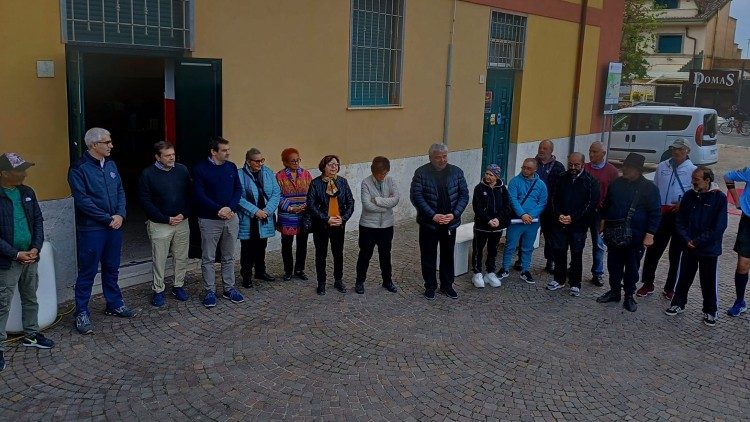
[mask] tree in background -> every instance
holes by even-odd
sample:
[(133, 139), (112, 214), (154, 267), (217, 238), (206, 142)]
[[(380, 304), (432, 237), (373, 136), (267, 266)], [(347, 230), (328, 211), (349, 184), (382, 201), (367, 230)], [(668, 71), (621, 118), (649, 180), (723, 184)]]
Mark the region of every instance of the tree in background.
[(652, 48), (656, 38), (655, 31), (658, 26), (659, 6), (655, 6), (653, 0), (625, 0), (624, 19), (620, 56), (620, 60), (623, 64), (622, 79), (626, 82), (645, 77), (648, 69), (648, 64), (645, 58), (648, 49)]

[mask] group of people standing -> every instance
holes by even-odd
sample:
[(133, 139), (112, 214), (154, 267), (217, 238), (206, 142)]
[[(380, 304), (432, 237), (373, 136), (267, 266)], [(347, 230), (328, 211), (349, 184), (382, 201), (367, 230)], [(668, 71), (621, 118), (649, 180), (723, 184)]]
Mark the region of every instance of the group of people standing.
[[(472, 261), (473, 285), (499, 287), (510, 274), (512, 258), (518, 256), (513, 268), (526, 283), (536, 283), (529, 269), (538, 230), (545, 236), (545, 269), (554, 276), (545, 287), (553, 292), (568, 283), (570, 296), (580, 296), (586, 238), (590, 235), (593, 247), (592, 284), (602, 286), (606, 251), (610, 290), (597, 298), (597, 302), (620, 302), (629, 312), (638, 309), (634, 298), (653, 294), (656, 265), (669, 243), (670, 265), (663, 295), (672, 301), (666, 313), (674, 316), (684, 311), (689, 288), (699, 270), (705, 323), (714, 326), (717, 315), (717, 264), (727, 220), (727, 197), (718, 189), (712, 169), (691, 164), (687, 143), (679, 138), (670, 147), (672, 158), (659, 164), (653, 183), (644, 178), (644, 157), (633, 152), (623, 162), (622, 173), (606, 161), (604, 147), (597, 141), (590, 146), (588, 164), (583, 154), (575, 151), (567, 156), (567, 169), (555, 158), (550, 140), (540, 142), (537, 157), (524, 159), (520, 173), (504, 185), (500, 166), (489, 164), (473, 193), (474, 231)], [(314, 178), (302, 166), (299, 151), (289, 147), (281, 152), (282, 169), (275, 173), (265, 165), (265, 158), (258, 148), (248, 149), (241, 169), (231, 162), (229, 141), (220, 137), (209, 140), (208, 155), (191, 170), (176, 161), (175, 147), (166, 141), (154, 145), (154, 163), (142, 171), (137, 193), (148, 218), (146, 226), (153, 257), (152, 305), (159, 307), (166, 305), (165, 273), (168, 255), (174, 258), (174, 282), (170, 291), (179, 302), (190, 298), (184, 287), (190, 239), (190, 219), (195, 220), (201, 236), (202, 304), (209, 309), (217, 304), (215, 262), (221, 262), (222, 298), (237, 304), (246, 299), (235, 287), (235, 244), (240, 240), (241, 286), (251, 288), (254, 280), (275, 281), (264, 264), (268, 239), (280, 232), (284, 273), (283, 280), (308, 280), (305, 270), (308, 234), (314, 235), (317, 295), (325, 295), (327, 282), (326, 261), (330, 244), (335, 290), (346, 293), (342, 261), (346, 223), (353, 215), (355, 200), (347, 180), (339, 174), (341, 159), (328, 154), (319, 161), (320, 176)], [(129, 318), (136, 313), (124, 303), (118, 281), (126, 209), (124, 188), (115, 164), (109, 157), (114, 146), (109, 131), (94, 127), (85, 133), (86, 154), (69, 169), (68, 179), (75, 205), (78, 274), (75, 284), (75, 326), (82, 335), (93, 332), (88, 304), (99, 265), (107, 315)], [(23, 308), (24, 346), (50, 349), (55, 344), (38, 332), (36, 290), (38, 284), (37, 265), (43, 241), (43, 217), (33, 190), (22, 184), (31, 165), (15, 153), (6, 153), (0, 156), (0, 346), (6, 338), (5, 328), (11, 296), (18, 284)], [(434, 300), (437, 292), (455, 300), (459, 296), (453, 287), (455, 234), (470, 198), (464, 171), (448, 162), (448, 150), (444, 144), (434, 144), (428, 150), (429, 162), (416, 169), (410, 187), (410, 199), (417, 212), (421, 269), (427, 300)], [(374, 249), (378, 248), (383, 289), (396, 293), (391, 261), (395, 207), (400, 203), (400, 194), (387, 157), (374, 157), (370, 175), (362, 181), (355, 293), (363, 294), (367, 271)], [(750, 181), (750, 168), (728, 172), (724, 178), (730, 193), (743, 213), (734, 250), (739, 254), (735, 277), (737, 299), (727, 313), (735, 317), (747, 311), (744, 295), (750, 268), (750, 190), (738, 196), (733, 183)], [(501, 268), (495, 271), (502, 233), (507, 233)], [(640, 262), (645, 252), (642, 287), (636, 291)], [(6, 366), (0, 349), (0, 371)]]

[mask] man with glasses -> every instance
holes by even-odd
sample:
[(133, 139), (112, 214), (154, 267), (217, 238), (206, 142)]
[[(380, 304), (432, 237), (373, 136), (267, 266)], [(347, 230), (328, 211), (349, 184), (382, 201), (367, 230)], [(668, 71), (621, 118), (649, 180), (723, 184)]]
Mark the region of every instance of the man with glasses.
[(236, 165), (229, 161), (230, 149), (228, 140), (216, 136), (209, 141), (209, 155), (205, 160), (201, 160), (193, 169), (195, 212), (198, 219), (201, 237), (202, 261), (201, 265), (205, 291), (203, 305), (208, 308), (215, 307), (217, 301), (214, 263), (218, 244), (221, 256), (221, 273), (224, 286), (222, 297), (234, 303), (242, 303), (245, 299), (235, 288), (234, 252), (239, 229), (239, 220), (237, 214), (242, 191)]
[(558, 290), (564, 286), (568, 275), (567, 254), (569, 248), (571, 257), (570, 268), (570, 295), (576, 297), (580, 296), (582, 273), (582, 254), (585, 246), (586, 234), (590, 227), (596, 208), (599, 204), (599, 186), (597, 180), (583, 170), (584, 162), (584, 155), (579, 152), (573, 152), (568, 157), (568, 171), (560, 176), (556, 181), (548, 207), (552, 220), (551, 224), (550, 237), (555, 263), (554, 279), (547, 284), (547, 290)]
[(68, 180), (72, 193), (75, 207), (78, 265), (78, 275), (75, 285), (75, 325), (80, 334), (91, 334), (93, 330), (88, 306), (95, 277), (100, 263), (101, 269), (102, 289), (106, 303), (105, 314), (128, 318), (134, 316), (134, 312), (124, 304), (118, 281), (121, 249), (123, 236), (122, 225), (126, 216), (125, 195), (120, 176), (116, 164), (109, 158), (113, 147), (110, 131), (100, 128), (91, 128), (86, 133), (84, 138), (88, 151), (69, 169)]

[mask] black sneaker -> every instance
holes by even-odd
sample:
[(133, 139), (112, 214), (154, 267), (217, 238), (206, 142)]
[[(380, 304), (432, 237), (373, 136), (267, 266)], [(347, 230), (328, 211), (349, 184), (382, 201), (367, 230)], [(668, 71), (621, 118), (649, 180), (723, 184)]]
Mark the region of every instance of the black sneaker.
[(79, 312), (75, 317), (75, 324), (76, 328), (80, 334), (84, 334), (84, 335), (93, 333), (93, 327), (91, 322), (89, 312)]
[(597, 298), (595, 302), (602, 303), (618, 302), (622, 299), (619, 293), (620, 292), (616, 293), (611, 290), (605, 293)]
[(334, 288), (340, 292), (342, 293), (346, 293), (347, 291), (346, 287), (342, 280), (339, 280), (334, 282)]
[(596, 274), (592, 276), (592, 284), (593, 284), (598, 287), (602, 287), (604, 284), (603, 279), (603, 275), (599, 274)]
[(520, 278), (524, 281), (529, 284), (535, 284), (535, 281), (533, 277), (529, 271), (525, 271), (520, 274)]
[(637, 307), (637, 303), (634, 299), (633, 296), (626, 296), (623, 302), (623, 306), (627, 311), (632, 312), (636, 312), (638, 305)]
[(435, 298), (435, 290), (433, 289), (426, 289), (424, 295), (428, 300), (434, 300)]
[(356, 284), (355, 282), (355, 292), (358, 294), (364, 294), (365, 292), (364, 286), (363, 283), (361, 283), (357, 282)]
[(296, 277), (304, 281), (308, 281), (309, 279), (309, 277), (303, 272), (305, 271), (298, 271), (293, 274), (296, 276)]
[(275, 281), (275, 277), (272, 276), (266, 272), (264, 272), (260, 274), (256, 274), (255, 278), (261, 280), (271, 282)]
[(716, 325), (716, 318), (717, 320), (716, 314), (706, 313), (703, 319), (703, 323), (708, 326), (712, 327)]
[(30, 347), (34, 347), (42, 349), (49, 349), (54, 347), (54, 342), (46, 338), (40, 333), (37, 333), (24, 337), (22, 341), (23, 346)]
[(383, 283), (382, 287), (392, 293), (396, 293), (398, 291), (397, 288), (393, 282), (392, 281), (390, 282)]
[(325, 284), (319, 284), (316, 290), (317, 295), (321, 296), (326, 294), (326, 291)]
[(291, 274), (293, 273), (285, 273), (283, 276), (283, 281), (290, 281), (293, 275)]
[(253, 284), (252, 279), (249, 275), (248, 277), (242, 277), (242, 281), (241, 283), (242, 287), (248, 289), (253, 287)]
[(135, 312), (127, 306), (123, 305), (118, 308), (105, 308), (105, 314), (109, 316), (115, 316), (123, 318), (130, 318), (135, 316)]
[(449, 287), (442, 288), (440, 289), (440, 293), (444, 294), (450, 298), (453, 299), (457, 299), (458, 295), (456, 291), (454, 290), (452, 286), (447, 286)]
[(4, 352), (2, 351), (0, 351), (0, 371), (4, 370), (6, 366), (6, 363), (4, 357)]

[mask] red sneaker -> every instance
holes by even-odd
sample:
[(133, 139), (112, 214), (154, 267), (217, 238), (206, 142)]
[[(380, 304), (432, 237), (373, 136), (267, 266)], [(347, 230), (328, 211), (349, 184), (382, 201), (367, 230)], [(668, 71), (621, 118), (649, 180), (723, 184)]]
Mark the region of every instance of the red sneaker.
[(644, 284), (642, 287), (637, 290), (636, 295), (638, 297), (645, 297), (652, 294), (654, 291), (654, 285), (652, 284)]
[(664, 292), (663, 290), (663, 297), (671, 301), (673, 299), (675, 292), (670, 290), (669, 291), (665, 290)]

